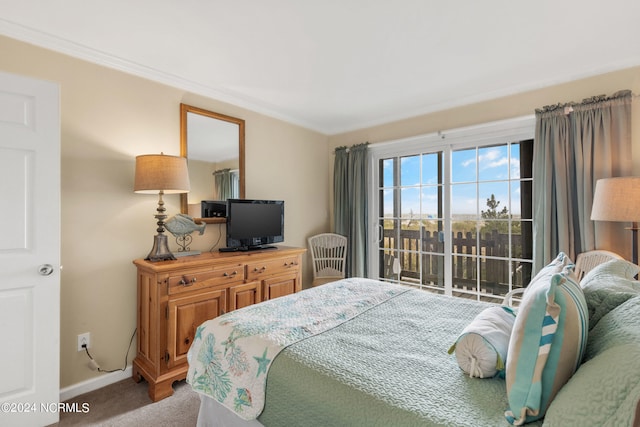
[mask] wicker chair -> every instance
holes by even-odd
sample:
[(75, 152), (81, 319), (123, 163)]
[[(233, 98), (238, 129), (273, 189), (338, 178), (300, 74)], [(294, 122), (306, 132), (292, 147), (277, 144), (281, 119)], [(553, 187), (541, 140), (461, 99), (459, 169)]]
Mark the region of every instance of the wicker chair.
[[(613, 252), (604, 250), (592, 250), (594, 251), (583, 252), (576, 257), (576, 261), (574, 269), (575, 278), (579, 282), (584, 276), (588, 272), (598, 265), (614, 259), (624, 259), (623, 257)], [(503, 301), (503, 305), (511, 306), (514, 302), (514, 298), (522, 298), (527, 288), (517, 288), (506, 294)]]
[(347, 238), (341, 235), (332, 233), (322, 233), (308, 238), (308, 243), (312, 259), (313, 273), (313, 281), (312, 286), (315, 286), (345, 278), (346, 257), (347, 247)]
[(582, 280), (585, 274), (598, 265), (614, 259), (624, 259), (621, 256), (613, 252), (602, 250), (594, 250), (579, 254), (576, 259), (575, 268), (575, 273), (578, 281)]

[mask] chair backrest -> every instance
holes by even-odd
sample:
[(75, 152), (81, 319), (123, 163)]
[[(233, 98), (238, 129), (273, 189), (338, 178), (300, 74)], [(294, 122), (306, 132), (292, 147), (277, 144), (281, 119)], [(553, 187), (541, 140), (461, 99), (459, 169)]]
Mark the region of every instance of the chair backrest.
[(307, 238), (312, 259), (313, 273), (314, 279), (319, 278), (332, 277), (345, 278), (345, 270), (347, 246), (347, 238), (341, 235), (332, 233), (323, 233)]
[(584, 276), (584, 275), (598, 265), (614, 259), (623, 259), (623, 257), (613, 252), (602, 250), (594, 250), (579, 254), (576, 259), (575, 268), (575, 273), (579, 282)]
[[(574, 270), (575, 276), (579, 282), (584, 276), (587, 273), (597, 266), (608, 261), (615, 259), (624, 259), (623, 257), (613, 252), (605, 250), (591, 250), (593, 251), (584, 252), (577, 255)], [(506, 294), (503, 301), (503, 305), (511, 306), (513, 302), (513, 297), (520, 295), (520, 299), (525, 292), (527, 288), (516, 288)]]

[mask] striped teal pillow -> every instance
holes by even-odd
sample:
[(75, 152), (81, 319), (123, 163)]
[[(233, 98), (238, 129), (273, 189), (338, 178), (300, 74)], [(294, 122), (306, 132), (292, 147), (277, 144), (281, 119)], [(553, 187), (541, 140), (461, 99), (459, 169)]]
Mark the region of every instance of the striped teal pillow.
[(509, 344), (506, 372), (506, 380), (509, 409), (504, 415), (511, 424), (518, 425), (542, 418), (551, 402), (559, 390), (569, 379), (580, 365), (586, 344), (588, 327), (588, 314), (586, 302), (579, 284), (575, 282), (572, 272), (573, 265), (569, 265), (560, 273), (545, 276), (529, 285), (517, 314)]

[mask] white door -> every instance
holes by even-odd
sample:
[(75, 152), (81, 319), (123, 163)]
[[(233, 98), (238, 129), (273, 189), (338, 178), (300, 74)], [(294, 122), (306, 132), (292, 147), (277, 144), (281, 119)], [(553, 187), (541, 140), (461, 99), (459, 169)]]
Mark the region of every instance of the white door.
[(0, 352), (0, 426), (44, 426), (58, 421), (59, 382), (60, 296), (60, 133), (59, 90), (56, 84), (0, 72), (0, 338), (3, 348)]

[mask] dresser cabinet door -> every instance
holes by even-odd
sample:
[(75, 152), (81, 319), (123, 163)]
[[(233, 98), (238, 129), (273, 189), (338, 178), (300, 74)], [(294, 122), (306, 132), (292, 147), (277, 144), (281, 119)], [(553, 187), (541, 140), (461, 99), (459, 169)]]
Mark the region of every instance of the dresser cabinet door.
[(258, 280), (250, 283), (241, 284), (229, 287), (229, 311), (245, 307), (257, 303), (261, 301), (261, 284)]
[(263, 301), (295, 293), (297, 286), (298, 274), (296, 273), (289, 274), (271, 277), (263, 280), (263, 287), (262, 291), (263, 295)]
[(167, 362), (167, 366), (171, 368), (179, 364), (187, 363), (186, 355), (193, 341), (197, 327), (207, 320), (214, 318), (226, 312), (227, 290), (225, 289), (202, 292), (196, 295), (174, 298), (168, 300), (168, 323), (167, 352), (164, 356)]

